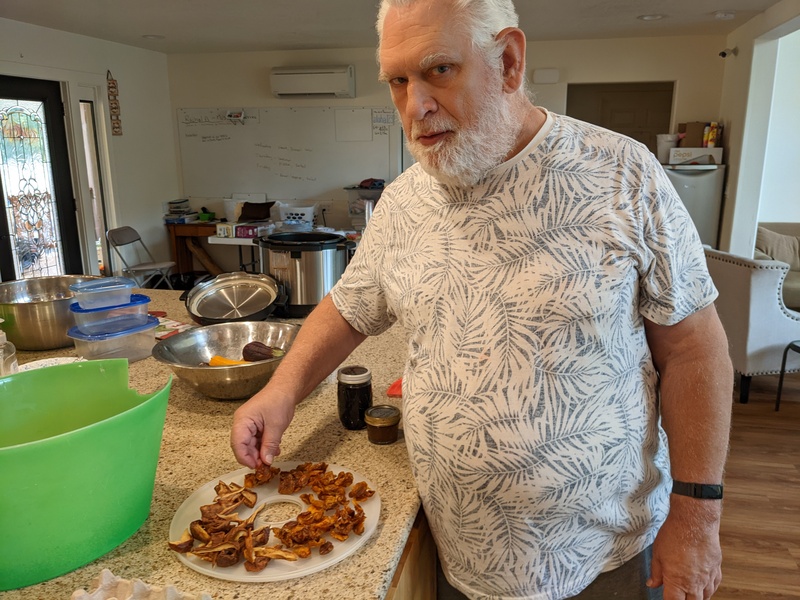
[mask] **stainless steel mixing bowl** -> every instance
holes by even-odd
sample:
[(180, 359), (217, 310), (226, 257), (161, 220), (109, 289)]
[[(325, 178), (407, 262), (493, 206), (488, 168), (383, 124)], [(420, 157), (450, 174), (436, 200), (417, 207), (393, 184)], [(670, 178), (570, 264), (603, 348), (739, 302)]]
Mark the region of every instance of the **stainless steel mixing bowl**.
[(70, 346), (74, 343), (67, 335), (67, 330), (75, 324), (74, 317), (68, 306), (74, 301), (74, 294), (68, 287), (73, 284), (98, 278), (90, 275), (66, 275), (33, 278), (0, 283), (0, 318), (5, 320), (0, 326), (6, 333), (9, 340), (20, 350), (37, 351), (55, 349)]
[(153, 357), (170, 367), (179, 378), (193, 386), (199, 392), (215, 399), (241, 399), (250, 397), (263, 387), (271, 377), (283, 357), (231, 366), (206, 366), (212, 356), (217, 355), (232, 359), (241, 359), (243, 347), (249, 342), (259, 341), (273, 348), (281, 348), (285, 353), (289, 350), (299, 329), (298, 325), (278, 322), (258, 321), (244, 321), (209, 325), (188, 330), (159, 341), (152, 350)]

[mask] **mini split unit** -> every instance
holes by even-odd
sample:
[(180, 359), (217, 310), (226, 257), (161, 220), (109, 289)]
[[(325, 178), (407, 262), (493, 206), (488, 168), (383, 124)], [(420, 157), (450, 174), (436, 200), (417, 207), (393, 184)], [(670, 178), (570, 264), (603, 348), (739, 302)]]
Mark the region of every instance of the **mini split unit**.
[(344, 66), (320, 67), (288, 67), (272, 68), (270, 75), (270, 82), (272, 93), (279, 98), (306, 97), (318, 97), (355, 98), (355, 77), (353, 64)]

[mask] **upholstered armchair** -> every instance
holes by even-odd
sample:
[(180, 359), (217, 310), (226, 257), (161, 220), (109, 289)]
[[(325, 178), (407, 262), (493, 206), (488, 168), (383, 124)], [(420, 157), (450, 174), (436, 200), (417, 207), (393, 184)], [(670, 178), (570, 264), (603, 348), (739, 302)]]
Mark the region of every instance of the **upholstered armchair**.
[[(789, 342), (800, 339), (800, 313), (787, 308), (783, 302), (782, 287), (789, 265), (779, 261), (750, 259), (707, 248), (705, 252), (709, 271), (719, 294), (715, 305), (728, 337), (729, 351), (735, 371), (740, 375), (740, 403), (747, 403), (751, 376), (779, 373), (783, 351)], [(791, 352), (786, 367), (787, 372), (800, 372), (800, 355)]]
[(789, 270), (783, 282), (783, 299), (787, 307), (796, 311), (800, 311), (800, 223), (788, 222), (784, 223), (759, 223), (757, 230), (754, 258), (766, 260), (776, 260), (789, 264)]

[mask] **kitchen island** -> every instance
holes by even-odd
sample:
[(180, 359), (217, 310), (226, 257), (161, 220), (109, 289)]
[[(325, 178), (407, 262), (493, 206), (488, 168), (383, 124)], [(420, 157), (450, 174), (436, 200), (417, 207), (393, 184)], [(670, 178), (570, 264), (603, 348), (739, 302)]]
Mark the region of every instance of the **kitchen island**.
[[(352, 469), (373, 483), (381, 498), (380, 520), (373, 535), (356, 553), (322, 571), (296, 579), (261, 583), (231, 582), (203, 575), (185, 566), (168, 547), (170, 522), (183, 501), (202, 485), (240, 468), (229, 447), (229, 432), (233, 413), (243, 401), (216, 400), (203, 396), (173, 374), (170, 368), (150, 357), (129, 365), (129, 387), (146, 394), (161, 389), (173, 375), (150, 516), (135, 535), (111, 552), (78, 570), (39, 584), (1, 594), (4, 600), (67, 599), (76, 589), (87, 589), (104, 568), (120, 577), (159, 586), (172, 585), (185, 594), (209, 593), (214, 599), (297, 598), (362, 599), (406, 597), (404, 590), (409, 582), (435, 592), (435, 574), (429, 566), (435, 563), (435, 553), (423, 519), (418, 519), (420, 505), (401, 430), (398, 442), (383, 446), (369, 443), (366, 431), (344, 430), (337, 417), (335, 373), (298, 406), (294, 420), (283, 437), (282, 454), (275, 461), (323, 461)], [(400, 399), (386, 397), (386, 390), (402, 373), (407, 350), (399, 326), (365, 341), (343, 364), (361, 364), (372, 370), (374, 403), (400, 405)], [(136, 290), (151, 297), (150, 310), (165, 311), (167, 318), (188, 323), (192, 322), (176, 290)], [(20, 365), (43, 358), (75, 356), (74, 347), (44, 352), (17, 352)], [(418, 598), (432, 597), (429, 591), (423, 592)]]

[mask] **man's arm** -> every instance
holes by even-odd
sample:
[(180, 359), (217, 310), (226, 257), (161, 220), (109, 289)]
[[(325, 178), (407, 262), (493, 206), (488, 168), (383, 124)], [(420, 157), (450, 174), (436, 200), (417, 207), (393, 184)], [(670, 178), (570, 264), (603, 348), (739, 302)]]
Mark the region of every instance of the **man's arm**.
[[(662, 424), (668, 436), (672, 478), (684, 482), (721, 485), (728, 451), (733, 378), (726, 336), (712, 304), (672, 326), (661, 326), (645, 320), (646, 332), (653, 359), (660, 376), (660, 395)], [(694, 498), (672, 494), (668, 518), (656, 538), (651, 579), (651, 586), (664, 585), (664, 599), (710, 598), (721, 581), (721, 552), (719, 544), (719, 524), (721, 516), (721, 501)]]
[(294, 415), (295, 407), (367, 337), (356, 330), (341, 316), (330, 297), (326, 296), (307, 318), (288, 352), (266, 386), (235, 411), (231, 434), (231, 446), (235, 456), (240, 463), (253, 468), (265, 463), (269, 465), (280, 452), (280, 443), (283, 433), (289, 425)]

